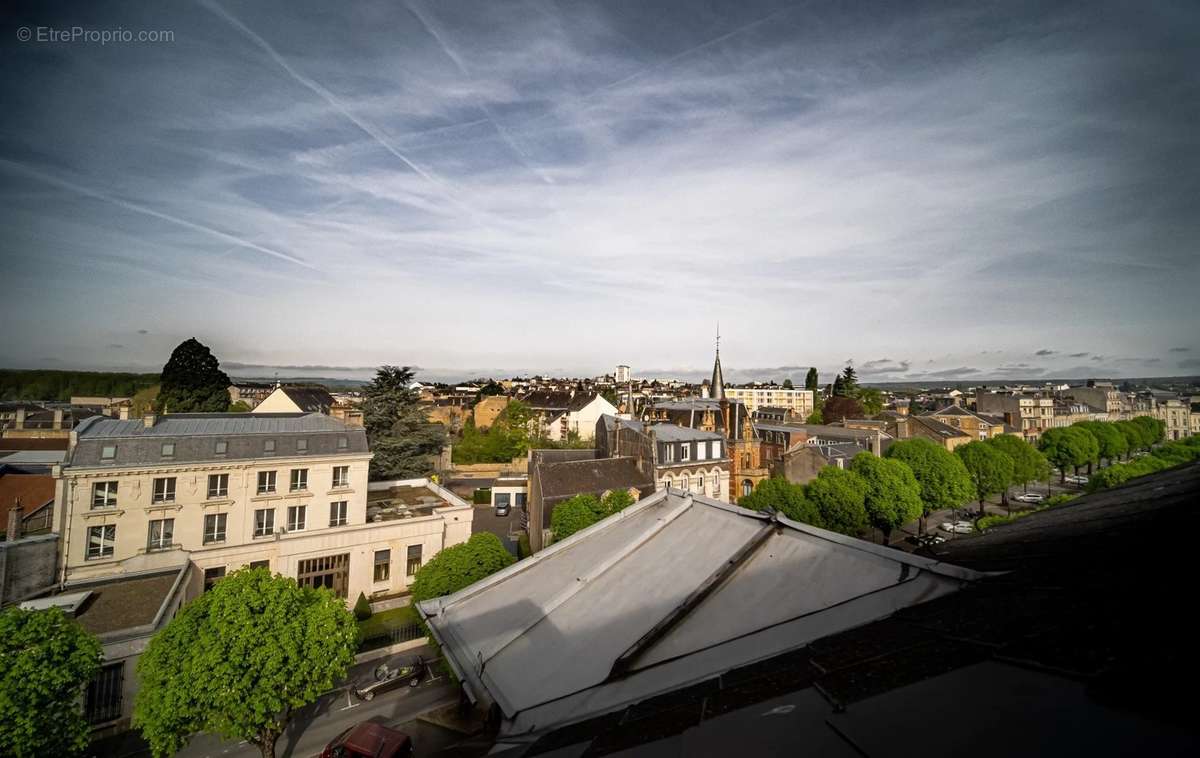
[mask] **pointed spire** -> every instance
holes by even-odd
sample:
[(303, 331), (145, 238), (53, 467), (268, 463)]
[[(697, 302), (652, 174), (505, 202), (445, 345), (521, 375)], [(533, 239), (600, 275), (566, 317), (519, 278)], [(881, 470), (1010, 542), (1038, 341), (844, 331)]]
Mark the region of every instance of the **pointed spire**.
[(716, 349), (716, 356), (709, 391), (709, 396), (711, 399), (720, 400), (725, 398), (723, 383), (723, 377), (720, 360), (719, 349), (719, 343), (720, 339), (718, 322), (717, 326)]

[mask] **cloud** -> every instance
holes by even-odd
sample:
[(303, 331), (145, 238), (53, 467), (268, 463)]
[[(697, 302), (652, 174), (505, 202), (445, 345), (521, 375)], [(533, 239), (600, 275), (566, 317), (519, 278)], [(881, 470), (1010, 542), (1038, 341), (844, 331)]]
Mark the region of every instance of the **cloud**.
[(1069, 357), (1074, 358), (1081, 358), (1086, 357), (1090, 354), (1087, 352), (1081, 352), (1079, 353), (1075, 353), (1069, 354)]
[(904, 373), (908, 372), (911, 365), (911, 361), (894, 361), (888, 358), (883, 358), (862, 363), (859, 367), (859, 372), (864, 375), (876, 375), (900, 373)]
[(1200, 358), (1191, 358), (1180, 361), (1176, 364), (1178, 368), (1187, 369), (1200, 368)]
[(970, 367), (958, 367), (958, 368), (939, 370), (940, 371), (925, 372), (916, 376), (920, 378), (930, 378), (943, 379), (976, 374), (981, 373), (981, 369)]
[(1182, 353), (1189, 352), (1191, 348), (1185, 347), (1171, 347), (1168, 352), (1173, 353)]
[(136, 332), (141, 335), (145, 335), (149, 334), (149, 331), (145, 329), (140, 329)]
[(1035, 355), (1040, 356), (1047, 356), (1055, 354), (1055, 350), (1044, 349), (1036, 351)]
[(1100, 362), (1106, 360), (1106, 357), (1101, 355), (1092, 356), (1090, 360), (1094, 362)]
[(111, 344), (105, 345), (106, 349), (120, 350), (125, 348), (125, 346), (121, 344), (117, 344), (113, 343), (115, 344)]

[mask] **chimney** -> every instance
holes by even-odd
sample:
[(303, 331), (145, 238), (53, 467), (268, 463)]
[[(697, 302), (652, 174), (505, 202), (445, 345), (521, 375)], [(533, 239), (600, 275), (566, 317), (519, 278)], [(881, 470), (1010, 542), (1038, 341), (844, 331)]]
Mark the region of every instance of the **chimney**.
[(877, 433), (871, 437), (870, 446), (872, 453), (877, 456), (882, 456), (882, 438), (881, 434)]
[(19, 430), (24, 429), (26, 417), (26, 411), (24, 407), (18, 407), (15, 412), (14, 429)]
[(613, 454), (612, 452), (613, 457), (620, 457), (621, 435), (621, 423), (622, 419), (618, 416), (615, 420), (614, 447)]
[(63, 428), (64, 412), (62, 409), (55, 409), (53, 413), (53, 424), (52, 428), (55, 430), (60, 430)]
[(119, 409), (118, 415), (120, 420), (129, 420), (130, 414), (130, 407), (127, 405), (122, 405)]
[(156, 414), (151, 413), (144, 415), (143, 420), (145, 428), (151, 428), (155, 425), (156, 421)]
[(20, 538), (21, 534), (22, 520), (23, 512), (20, 497), (14, 498), (14, 504), (10, 510), (8, 515), (7, 528), (7, 542), (15, 542)]

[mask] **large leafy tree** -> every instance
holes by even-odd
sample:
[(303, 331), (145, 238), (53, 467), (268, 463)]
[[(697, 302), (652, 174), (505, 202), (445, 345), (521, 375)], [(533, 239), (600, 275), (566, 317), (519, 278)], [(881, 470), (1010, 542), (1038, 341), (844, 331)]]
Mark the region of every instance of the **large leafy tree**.
[(1142, 434), (1142, 446), (1148, 448), (1162, 441), (1165, 434), (1165, 423), (1160, 419), (1147, 416), (1139, 416), (1132, 419), (1132, 423), (1138, 426)]
[(868, 522), (865, 507), (867, 484), (857, 473), (834, 466), (826, 466), (820, 470), (817, 477), (807, 485), (805, 492), (807, 499), (813, 503), (819, 514), (824, 528), (852, 536), (856, 535), (866, 528)]
[(1075, 467), (1082, 466), (1098, 454), (1098, 443), (1093, 435), (1080, 427), (1073, 426), (1048, 429), (1040, 435), (1039, 448), (1046, 458), (1060, 470), (1060, 479), (1065, 480), (1067, 467)]
[(894, 442), (885, 453), (885, 458), (893, 458), (906, 464), (912, 472), (920, 488), (923, 508), (919, 530), (924, 533), (924, 520), (934, 511), (958, 507), (971, 498), (973, 491), (971, 480), (961, 460), (941, 446), (923, 437)]
[(921, 517), (922, 511), (920, 488), (910, 468), (900, 460), (878, 457), (869, 452), (862, 452), (855, 456), (851, 463), (851, 471), (860, 476), (866, 484), (866, 494), (864, 505), (869, 524), (882, 532), (884, 545), (888, 545), (893, 530)]
[(231, 383), (229, 377), (220, 369), (218, 360), (207, 347), (194, 338), (190, 338), (176, 347), (162, 371), (159, 392), (154, 402), (159, 412), (168, 413), (203, 412), (225, 412), (230, 404), (229, 387)]
[(810, 367), (806, 375), (805, 384), (805, 389), (815, 391), (819, 389), (819, 378), (818, 373), (815, 367)]
[(829, 424), (849, 418), (864, 418), (864, 408), (856, 398), (836, 394), (824, 401), (821, 410), (823, 422)]
[(178, 752), (195, 732), (212, 732), (229, 739), (244, 739), (259, 748), (263, 757), (273, 756), (276, 742), (295, 710), (311, 703), (342, 679), (353, 662), (359, 636), (354, 619), (343, 601), (325, 589), (302, 588), (293, 580), (260, 568), (239, 570), (216, 583), (211, 590), (181, 609), (177, 616), (153, 638), (137, 665), (141, 684), (135, 705), (134, 720), (158, 757)]
[[(1097, 439), (1099, 457), (1110, 462), (1118, 458), (1127, 451), (1127, 444), (1124, 436), (1114, 424), (1102, 421), (1085, 421), (1074, 424), (1085, 429), (1091, 433)], [(1089, 462), (1089, 475), (1091, 472), (1091, 462)]]
[(1114, 427), (1124, 437), (1126, 444), (1126, 459), (1129, 459), (1129, 454), (1143, 446), (1143, 437), (1142, 428), (1138, 425), (1129, 420), (1123, 420), (1114, 423)]
[(599, 521), (603, 516), (603, 506), (600, 499), (593, 495), (581, 493), (555, 506), (551, 518), (551, 529), (555, 541), (561, 541)]
[(956, 448), (954, 452), (962, 461), (970, 477), (979, 506), (979, 516), (984, 516), (985, 499), (989, 494), (1004, 493), (1013, 481), (1014, 464), (1011, 458), (1000, 449), (983, 441), (976, 440)]
[(879, 389), (863, 387), (859, 389), (857, 398), (862, 406), (863, 412), (867, 418), (872, 417), (881, 412), (883, 408), (883, 396)]
[(371, 383), (364, 388), (362, 405), (365, 430), (374, 456), (370, 464), (371, 479), (401, 479), (421, 477), (432, 472), (435, 459), (445, 445), (446, 435), (442, 426), (429, 423), (425, 410), (420, 406), (418, 393), (412, 387), (414, 375), (410, 368), (385, 365), (379, 368)]
[(803, 485), (795, 484), (782, 477), (773, 477), (759, 482), (751, 494), (739, 498), (738, 503), (742, 507), (757, 511), (774, 510), (793, 520), (821, 527), (823, 523), (816, 505), (806, 497)]
[(1001, 435), (988, 440), (988, 443), (1008, 456), (1013, 462), (1013, 474), (1012, 485), (1020, 484), (1026, 492), (1029, 482), (1047, 479), (1050, 473), (1050, 466), (1044, 455), (1031, 445), (1015, 435)]
[(499, 537), (489, 532), (474, 533), (467, 542), (443, 549), (418, 570), (410, 589), (414, 601), (421, 601), (454, 593), (514, 563), (515, 559), (504, 546)]
[(102, 656), (100, 643), (59, 608), (32, 611), (11, 607), (0, 613), (0, 756), (67, 756), (80, 754), (87, 746), (91, 729), (82, 711), (81, 689), (99, 670)]

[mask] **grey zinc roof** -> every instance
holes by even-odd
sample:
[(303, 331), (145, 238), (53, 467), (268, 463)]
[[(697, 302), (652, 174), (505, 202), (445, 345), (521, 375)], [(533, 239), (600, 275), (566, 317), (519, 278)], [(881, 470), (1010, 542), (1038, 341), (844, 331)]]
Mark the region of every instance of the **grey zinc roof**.
[(597, 715), (799, 647), (830, 634), (888, 616), (899, 609), (951, 593), (980, 576), (974, 572), (698, 496), (664, 490), (456, 594), (418, 604), (467, 689), (475, 698), (494, 701), (505, 716), (504, 734), (538, 732)]
[(677, 442), (703, 440), (719, 440), (724, 438), (723, 434), (666, 423), (658, 423), (650, 427), (659, 441), (672, 442)]
[[(299, 454), (322, 455), (369, 452), (364, 430), (323, 414), (256, 414), (230, 413), (226, 414), (169, 414), (158, 418), (152, 426), (147, 427), (142, 419), (122, 420), (105, 417), (92, 417), (76, 428), (77, 442), (69, 453), (67, 465), (77, 467), (147, 465), (281, 457)], [(103, 460), (102, 451), (105, 446), (115, 446), (117, 455), (111, 460)], [(174, 456), (163, 458), (162, 445), (167, 442), (175, 443)], [(276, 439), (276, 451), (266, 453), (264, 442), (269, 438)], [(217, 441), (227, 442), (225, 455), (216, 454)], [(307, 441), (307, 450), (298, 452), (297, 441), (302, 438)], [(347, 447), (338, 449), (337, 442), (344, 436)]]

